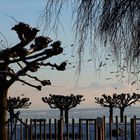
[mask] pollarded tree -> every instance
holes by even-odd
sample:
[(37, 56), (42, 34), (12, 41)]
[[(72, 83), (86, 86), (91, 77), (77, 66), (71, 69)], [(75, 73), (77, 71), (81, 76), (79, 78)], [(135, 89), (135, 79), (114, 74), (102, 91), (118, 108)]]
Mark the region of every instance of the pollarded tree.
[(51, 108), (56, 109), (57, 107), (60, 111), (60, 118), (63, 118), (64, 106), (64, 98), (63, 97), (65, 96), (59, 95), (54, 95), (50, 94), (49, 97), (42, 97), (42, 101), (45, 103), (47, 103), (50, 107)]
[(116, 103), (116, 107), (120, 109), (120, 121), (123, 122), (125, 108), (132, 105), (133, 104), (134, 104), (139, 101), (140, 101), (140, 94), (133, 93), (131, 96), (130, 93), (124, 94), (126, 93), (121, 93), (123, 94), (113, 94), (113, 97)]
[(66, 124), (68, 124), (69, 112), (70, 109), (74, 108), (83, 101), (86, 99), (83, 99), (83, 95), (75, 95), (71, 94), (70, 96), (66, 96), (64, 97), (65, 99), (64, 109), (65, 111), (65, 120)]
[(116, 103), (116, 102), (112, 96), (103, 94), (101, 98), (97, 97), (95, 97), (95, 103), (99, 104), (104, 107), (108, 107), (109, 108), (110, 116), (110, 120), (112, 123), (113, 119), (113, 108), (115, 107)]
[(10, 119), (13, 119), (14, 115), (13, 117), (14, 113), (14, 110), (17, 109), (25, 108), (26, 109), (27, 107), (28, 109), (31, 104), (30, 99), (28, 98), (22, 97), (24, 98), (22, 98), (18, 96), (19, 97), (9, 97), (7, 100), (7, 108), (6, 108), (10, 115)]
[(75, 107), (83, 101), (85, 100), (81, 98), (83, 98), (83, 95), (75, 95), (71, 94), (70, 96), (56, 95), (54, 95), (50, 94), (49, 97), (44, 97), (42, 98), (43, 102), (48, 103), (48, 105), (52, 108), (58, 108), (60, 111), (60, 118), (63, 118), (63, 111), (65, 111), (65, 121), (68, 125), (68, 112), (70, 109)]
[(12, 97), (10, 96), (7, 100), (7, 110), (9, 110), (10, 108), (14, 109), (25, 108), (26, 109), (27, 107), (28, 109), (31, 104), (30, 99), (25, 97), (21, 98), (20, 96), (16, 97)]
[(10, 139), (12, 139), (13, 133), (12, 126), (13, 128), (13, 123), (17, 123), (17, 121), (19, 121), (23, 124), (26, 125), (20, 118), (19, 120), (19, 116), (20, 112), (18, 110), (15, 114), (15, 109), (19, 109), (24, 108), (26, 109), (29, 108), (30, 104), (31, 105), (30, 99), (28, 98), (24, 98), (26, 97), (22, 98), (18, 96), (19, 97), (9, 97), (7, 100), (7, 107), (6, 109), (9, 113), (9, 118), (7, 122), (8, 123), (10, 123), (11, 127), (11, 131), (10, 135), (11, 133)]
[[(15, 31), (16, 31), (17, 34), (19, 39), (19, 43), (14, 46), (10, 48), (4, 49), (0, 51), (0, 96), (1, 94), (0, 101), (0, 139), (3, 140), (7, 140), (7, 132), (5, 123), (6, 121), (6, 112), (7, 102), (8, 90), (12, 84), (16, 82), (17, 81), (19, 81), (25, 84), (40, 90), (42, 86), (49, 85), (51, 84), (50, 80), (41, 80), (37, 77), (31, 75), (32, 72), (36, 72), (42, 66), (50, 66), (57, 69), (58, 70), (65, 70), (66, 62), (63, 62), (63, 63), (59, 65), (55, 64), (51, 64), (50, 62), (46, 63), (44, 61), (51, 57), (55, 56), (62, 53), (63, 52), (63, 48), (59, 47), (61, 46), (61, 42), (60, 41), (52, 42), (52, 41), (49, 37), (41, 36), (37, 36), (36, 38), (37, 33), (39, 30), (35, 28), (30, 27), (29, 25), (22, 22), (20, 22), (11, 29)], [(26, 78), (24, 79), (21, 77), (27, 77), (35, 80), (40, 83), (37, 85), (28, 82)], [(49, 43), (50, 44), (50, 48), (48, 48)], [(34, 41), (33, 43), (31, 42)]]

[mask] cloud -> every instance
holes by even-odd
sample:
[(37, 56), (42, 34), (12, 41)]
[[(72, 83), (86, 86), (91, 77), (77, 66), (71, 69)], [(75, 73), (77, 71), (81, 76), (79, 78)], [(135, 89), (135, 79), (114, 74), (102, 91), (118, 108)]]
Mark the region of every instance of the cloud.
[(96, 89), (100, 89), (104, 88), (104, 85), (99, 83), (94, 82), (92, 83), (87, 87), (89, 88)]
[(126, 83), (122, 83), (118, 82), (120, 83), (113, 83), (109, 85), (107, 85), (111, 88), (125, 88), (129, 86), (130, 85), (124, 84)]

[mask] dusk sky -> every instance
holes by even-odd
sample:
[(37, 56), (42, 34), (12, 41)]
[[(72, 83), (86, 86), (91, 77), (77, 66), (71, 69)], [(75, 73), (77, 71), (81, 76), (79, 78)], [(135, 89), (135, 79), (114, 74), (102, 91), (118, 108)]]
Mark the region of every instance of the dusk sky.
[[(123, 77), (120, 77), (120, 74), (117, 74), (116, 62), (111, 54), (107, 54), (102, 57), (97, 58), (96, 65), (95, 67), (95, 61), (93, 56), (89, 55), (89, 49), (85, 49), (85, 54), (83, 57), (82, 69), (79, 77), (77, 82), (76, 67), (77, 69), (77, 58), (76, 49), (74, 49), (72, 45), (73, 43), (72, 21), (69, 9), (66, 11), (66, 9), (62, 15), (62, 22), (64, 29), (60, 27), (57, 37), (52, 31), (50, 34), (45, 34), (45, 36), (48, 36), (54, 40), (52, 41), (61, 40), (62, 42), (62, 46), (64, 49), (64, 53), (59, 56), (50, 59), (51, 62), (60, 64), (63, 60), (69, 62), (67, 68), (64, 72), (53, 70), (49, 67), (40, 69), (35, 75), (39, 76), (41, 80), (42, 79), (50, 79), (52, 84), (51, 86), (43, 87), (41, 92), (26, 85), (22, 86), (22, 83), (15, 83), (9, 90), (9, 96), (19, 96), (23, 94), (26, 97), (30, 97), (32, 102), (31, 109), (40, 109), (49, 108), (47, 104), (45, 104), (41, 101), (41, 97), (47, 96), (50, 94), (60, 94), (64, 95), (77, 94), (82, 94), (86, 100), (80, 104), (81, 105), (76, 107), (86, 108), (87, 107), (98, 107), (94, 102), (94, 97), (102, 96), (102, 94), (125, 93), (139, 92), (139, 88), (137, 84), (135, 87), (132, 83), (133, 81), (128, 82), (128, 78), (126, 73), (123, 73)], [(27, 1), (17, 0), (12, 1), (8, 0), (1, 0), (0, 11), (0, 15), (1, 19), (0, 24), (0, 32), (7, 38), (8, 42), (8, 47), (16, 45), (19, 41), (16, 33), (10, 29), (17, 23), (10, 17), (14, 17), (18, 22), (24, 22), (28, 24), (33, 27), (37, 27), (38, 20), (44, 9), (45, 8), (46, 0), (31, 0)], [(43, 27), (37, 35), (41, 35), (43, 32)], [(1, 35), (0, 38), (1, 40), (5, 40)], [(30, 80), (29, 82), (35, 82)], [(75, 68), (72, 67), (75, 66)]]

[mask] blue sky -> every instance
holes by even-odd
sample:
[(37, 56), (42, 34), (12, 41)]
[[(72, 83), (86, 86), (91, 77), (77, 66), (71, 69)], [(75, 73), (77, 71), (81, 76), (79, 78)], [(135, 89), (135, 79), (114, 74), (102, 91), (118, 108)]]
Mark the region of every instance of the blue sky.
[[(87, 49), (83, 59), (82, 70), (78, 82), (77, 86), (76, 68), (72, 69), (71, 68), (76, 65), (77, 56), (73, 57), (76, 53), (70, 45), (73, 43), (72, 24), (71, 16), (68, 8), (68, 11), (64, 11), (63, 15), (61, 19), (64, 27), (64, 32), (61, 27), (57, 36), (51, 32), (49, 35), (54, 40), (62, 40), (62, 47), (64, 47), (64, 51), (65, 55), (64, 54), (57, 57), (50, 61), (61, 63), (60, 62), (67, 60), (72, 63), (72, 66), (68, 65), (67, 70), (63, 72), (53, 71), (49, 68), (42, 68), (37, 74), (42, 80), (45, 76), (47, 80), (50, 79), (52, 83), (52, 87), (44, 87), (42, 91), (40, 92), (32, 88), (27, 86), (23, 86), (19, 83), (15, 83), (9, 90), (9, 96), (16, 96), (20, 95), (24, 93), (24, 94), (32, 99), (33, 104), (32, 108), (43, 108), (44, 106), (39, 98), (43, 96), (47, 96), (51, 93), (52, 94), (62, 94), (66, 95), (71, 94), (83, 94), (87, 100), (81, 104), (81, 107), (92, 107), (96, 106), (93, 99), (95, 95), (96, 96), (106, 93), (123, 92), (121, 91), (129, 92), (133, 92), (133, 87), (128, 84), (126, 79), (120, 87), (121, 82), (120, 78), (117, 78), (115, 73), (110, 73), (112, 70), (113, 72), (117, 70), (114, 63), (113, 58), (110, 58), (109, 54), (105, 57), (101, 57), (96, 63), (96, 68), (94, 59), (91, 61), (87, 61), (92, 58), (89, 54), (90, 49)], [(45, 6), (46, 0), (16, 0), (12, 1), (8, 0), (1, 0), (0, 11), (0, 15), (1, 19), (0, 24), (0, 30), (5, 36), (8, 40), (9, 44), (15, 45), (18, 41), (18, 38), (15, 32), (10, 30), (16, 23), (10, 16), (14, 17), (18, 22), (24, 22), (29, 24), (33, 27), (36, 27), (39, 16), (41, 15)], [(101, 63), (106, 63), (107, 65), (103, 67), (96, 71)], [(43, 30), (41, 30), (39, 34), (42, 34)], [(113, 83), (115, 85), (109, 85)], [(119, 83), (116, 84), (117, 80)], [(45, 109), (48, 106), (46, 105)], [(117, 87), (115, 90), (115, 86)], [(109, 60), (107, 58), (108, 56)]]

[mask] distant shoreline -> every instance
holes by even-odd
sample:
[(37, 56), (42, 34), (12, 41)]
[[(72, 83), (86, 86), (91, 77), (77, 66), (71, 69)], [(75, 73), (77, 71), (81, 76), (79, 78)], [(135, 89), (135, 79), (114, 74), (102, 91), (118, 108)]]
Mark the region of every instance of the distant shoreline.
[[(70, 110), (69, 112), (69, 116), (70, 120), (72, 118), (78, 119), (79, 118), (94, 118), (106, 116), (107, 119), (109, 116), (109, 110), (108, 108), (100, 107), (98, 108), (75, 108)], [(36, 119), (47, 118), (58, 119), (60, 117), (60, 113), (58, 109), (48, 109), (44, 110), (46, 109), (39, 110), (35, 109), (31, 110), (33, 109), (21, 109), (17, 111), (20, 111), (20, 118), (31, 118)], [(140, 118), (140, 107), (137, 106), (133, 107), (134, 106), (126, 108), (126, 111), (125, 109), (124, 115), (125, 115), (129, 118), (135, 117), (133, 116), (135, 115)], [(119, 109), (114, 109), (114, 117), (117, 116), (119, 117), (120, 114)]]
[[(106, 107), (102, 107), (100, 106), (96, 107), (92, 106), (94, 107), (86, 107), (88, 108), (84, 107), (83, 108), (81, 107), (77, 107), (70, 110), (79, 110), (92, 109), (100, 109), (98, 108), (102, 109), (100, 108), (104, 109), (102, 108), (109, 109)], [(28, 111), (32, 110), (30, 111), (39, 110), (41, 111), (42, 110), (49, 110), (47, 111), (53, 110), (57, 110), (59, 109), (46, 108), (48, 109), (40, 108), (37, 109), (33, 108), (23, 109), (25, 108), (21, 109), (17, 109), (20, 110), (27, 110), (25, 111), (30, 110)], [(125, 108), (127, 109), (126, 110), (129, 108), (140, 108), (140, 104), (139, 106), (137, 105), (134, 106)]]

